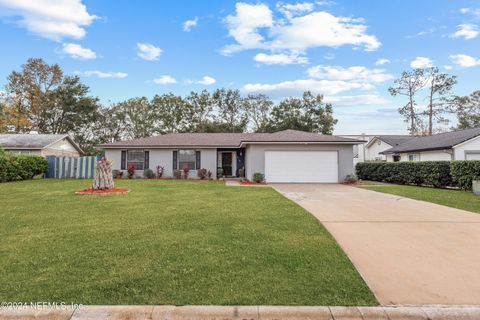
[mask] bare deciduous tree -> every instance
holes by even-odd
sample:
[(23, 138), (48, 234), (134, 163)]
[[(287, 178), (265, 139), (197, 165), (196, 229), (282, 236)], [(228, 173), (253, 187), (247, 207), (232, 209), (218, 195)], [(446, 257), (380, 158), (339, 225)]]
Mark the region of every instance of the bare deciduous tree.
[(416, 97), (416, 93), (425, 86), (425, 79), (424, 75), (425, 73), (423, 69), (415, 69), (412, 71), (404, 71), (399, 79), (396, 79), (393, 86), (388, 89), (389, 93), (393, 96), (401, 95), (406, 96), (408, 100), (407, 104), (399, 108), (399, 112), (404, 118), (405, 122), (409, 123), (409, 132), (413, 135), (418, 134), (418, 124), (420, 120), (419, 117), (419, 113), (417, 109)]

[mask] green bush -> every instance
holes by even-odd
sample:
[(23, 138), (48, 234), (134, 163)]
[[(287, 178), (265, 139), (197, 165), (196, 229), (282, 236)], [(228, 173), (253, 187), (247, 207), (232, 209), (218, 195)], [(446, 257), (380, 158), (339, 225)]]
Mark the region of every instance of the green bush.
[(451, 161), (451, 171), (452, 179), (455, 185), (463, 189), (468, 190), (472, 188), (472, 180), (480, 179), (480, 161), (468, 160), (470, 161)]
[(414, 185), (422, 185), (440, 187), (455, 186), (452, 178), (450, 161), (425, 161), (423, 162), (398, 162), (394, 163), (380, 162), (370, 162), (358, 163), (356, 166), (356, 173), (359, 179), (401, 184)]
[(260, 183), (264, 181), (264, 175), (262, 173), (256, 172), (253, 175), (253, 181), (257, 183)]
[(48, 168), (48, 164), (47, 160), (42, 157), (36, 156), (16, 156), (5, 153), (0, 153), (0, 182), (6, 182), (11, 181), (32, 179), (34, 176), (45, 173)]
[(435, 187), (458, 187), (467, 190), (472, 189), (472, 180), (476, 179), (480, 179), (480, 161), (469, 160), (467, 161), (434, 161), (416, 162), (378, 163), (369, 162), (359, 163), (356, 166), (356, 173), (359, 179), (402, 184), (434, 186)]
[(206, 179), (208, 173), (207, 169), (203, 168), (197, 171), (197, 176), (202, 180)]
[(149, 169), (145, 169), (143, 174), (144, 178), (151, 179), (155, 178), (155, 172), (154, 174), (153, 170)]

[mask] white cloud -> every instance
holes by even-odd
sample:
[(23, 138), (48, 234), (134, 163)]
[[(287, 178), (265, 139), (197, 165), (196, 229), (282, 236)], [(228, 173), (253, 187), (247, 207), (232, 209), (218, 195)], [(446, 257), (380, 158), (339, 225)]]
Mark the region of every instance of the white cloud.
[(193, 18), (195, 19), (190, 20), (186, 20), (183, 25), (183, 30), (187, 32), (191, 31), (190, 30), (198, 25), (198, 17)]
[(375, 65), (380, 66), (387, 64), (391, 62), (390, 60), (385, 58), (380, 58), (382, 59), (378, 59), (375, 63)]
[(454, 55), (450, 55), (449, 57), (452, 62), (457, 65), (464, 68), (474, 67), (475, 66), (480, 65), (480, 60), (468, 55), (462, 54), (458, 54)]
[(67, 38), (82, 39), (86, 34), (85, 27), (90, 25), (97, 17), (88, 13), (86, 6), (79, 0), (64, 0), (60, 1), (42, 0), (0, 0), (0, 11), (2, 16), (12, 16), (18, 18), (17, 23), (31, 32), (40, 36), (57, 41)]
[(314, 4), (309, 2), (300, 3), (292, 4), (285, 4), (281, 2), (278, 2), (276, 6), (277, 10), (284, 14), (287, 19), (290, 19), (295, 16), (303, 13), (307, 13), (313, 11), (314, 7)]
[(222, 51), (225, 54), (230, 54), (236, 51), (262, 47), (263, 37), (259, 34), (258, 29), (261, 28), (271, 27), (273, 24), (273, 20), (272, 13), (268, 6), (264, 4), (254, 4), (254, 5), (238, 2), (236, 5), (236, 14), (227, 16), (225, 20), (229, 30), (229, 35), (236, 40), (237, 44), (225, 47)]
[(448, 65), (444, 65), (444, 69), (447, 70), (451, 70), (454, 68), (452, 66)]
[(331, 103), (337, 106), (348, 106), (371, 105), (384, 105), (389, 104), (388, 100), (381, 96), (373, 94), (368, 94), (364, 95), (352, 95), (330, 96), (325, 96), (325, 102)]
[(100, 78), (125, 78), (129, 75), (128, 74), (123, 72), (106, 72), (95, 70), (91, 70), (89, 71), (80, 72), (80, 71), (75, 72), (76, 74), (83, 75), (87, 77), (92, 77), (92, 76)]
[(198, 84), (207, 85), (211, 85), (216, 83), (216, 79), (213, 78), (209, 76), (204, 76), (202, 79), (196, 82)]
[(458, 30), (454, 33), (449, 36), (453, 38), (458, 38), (462, 37), (466, 40), (468, 40), (476, 38), (479, 34), (478, 26), (474, 24), (461, 24), (457, 26)]
[(225, 20), (229, 31), (229, 35), (235, 39), (236, 43), (225, 47), (222, 51), (225, 54), (231, 54), (237, 51), (252, 49), (266, 49), (274, 51), (282, 51), (303, 52), (310, 48), (325, 46), (330, 47), (339, 47), (345, 45), (352, 45), (358, 48), (362, 48), (366, 51), (374, 51), (380, 47), (381, 43), (375, 36), (367, 34), (363, 19), (358, 19), (347, 17), (336, 16), (324, 11), (310, 11), (310, 5), (303, 3), (292, 5), (280, 5), (278, 9), (284, 12), (288, 7), (289, 19), (274, 19), (273, 14), (269, 7), (264, 4), (248, 4), (240, 2), (236, 4), (236, 14), (227, 16)]
[(410, 64), (411, 67), (416, 69), (419, 68), (419, 69), (433, 67), (433, 62), (430, 58), (424, 57), (416, 57)]
[(385, 73), (385, 69), (370, 69), (366, 67), (362, 66), (354, 66), (346, 68), (337, 66), (320, 66), (314, 66), (308, 69), (307, 73), (310, 77), (315, 78), (333, 80), (338, 80), (347, 81), (351, 80), (355, 81), (359, 81), (367, 83), (373, 82), (374, 83), (379, 83), (394, 79), (392, 75)]
[(77, 44), (70, 43), (66, 43), (62, 45), (62, 47), (61, 52), (68, 55), (73, 58), (75, 59), (88, 60), (92, 59), (96, 59), (96, 53), (92, 50), (87, 48), (83, 48), (81, 45)]
[(152, 81), (156, 84), (163, 85), (175, 84), (177, 82), (176, 79), (169, 75), (163, 75), (158, 78), (157, 78)]
[(293, 64), (307, 64), (308, 62), (308, 58), (304, 56), (301, 56), (297, 54), (272, 54), (258, 53), (254, 58), (255, 61), (266, 64), (278, 64), (282, 65)]
[(364, 84), (359, 83), (335, 80), (300, 79), (302, 80), (293, 80), (270, 84), (254, 83), (247, 84), (243, 86), (243, 91), (247, 93), (259, 93), (270, 94), (274, 96), (287, 96), (298, 95), (306, 91), (310, 91), (316, 94), (332, 95), (354, 89), (365, 89)]
[(305, 50), (309, 48), (324, 46), (331, 47), (339, 47), (345, 45), (352, 45), (356, 47), (363, 47), (365, 51), (373, 51), (379, 48), (381, 44), (375, 36), (366, 34), (366, 26), (361, 23), (363, 19), (356, 19), (345, 17), (338, 17), (326, 12), (313, 12), (303, 16), (292, 18), (287, 25), (277, 25), (271, 29), (273, 40), (270, 46), (275, 49)]
[(153, 45), (154, 44), (144, 43), (137, 43), (137, 48), (138, 50), (137, 55), (141, 58), (149, 61), (158, 60), (162, 52), (162, 49)]
[(459, 11), (464, 14), (471, 14), (475, 16), (480, 17), (480, 9), (466, 8), (461, 8)]

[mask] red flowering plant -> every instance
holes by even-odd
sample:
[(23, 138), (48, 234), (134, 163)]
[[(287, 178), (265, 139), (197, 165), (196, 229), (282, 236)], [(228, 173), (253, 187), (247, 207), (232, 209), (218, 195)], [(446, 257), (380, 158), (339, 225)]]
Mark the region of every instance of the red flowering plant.
[(188, 167), (189, 166), (185, 164), (182, 169), (182, 170), (184, 174), (184, 179), (188, 179), (189, 171), (190, 171)]
[(133, 179), (135, 176), (135, 170), (136, 168), (134, 164), (129, 164), (127, 168), (128, 176), (129, 179)]

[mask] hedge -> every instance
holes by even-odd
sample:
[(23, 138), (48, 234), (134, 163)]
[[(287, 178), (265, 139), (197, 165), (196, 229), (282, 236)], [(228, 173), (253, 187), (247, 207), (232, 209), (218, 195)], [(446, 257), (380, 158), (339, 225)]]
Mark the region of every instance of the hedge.
[(472, 188), (472, 180), (480, 178), (480, 161), (469, 160), (471, 161), (451, 161), (451, 171), (452, 179), (455, 185), (463, 189), (467, 190)]
[(6, 182), (11, 181), (32, 179), (36, 175), (38, 175), (46, 172), (48, 168), (48, 164), (47, 160), (42, 157), (38, 156), (16, 156), (8, 154), (9, 153), (0, 152), (0, 182)]
[(421, 185), (437, 187), (457, 187), (468, 190), (472, 188), (472, 180), (475, 178), (480, 178), (480, 161), (426, 161), (422, 162), (397, 162), (393, 163), (381, 162), (370, 162), (358, 163), (356, 166), (356, 173), (359, 179), (393, 183), (411, 185)]

